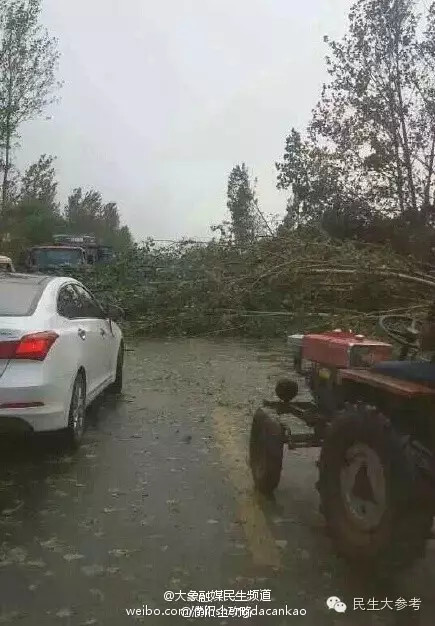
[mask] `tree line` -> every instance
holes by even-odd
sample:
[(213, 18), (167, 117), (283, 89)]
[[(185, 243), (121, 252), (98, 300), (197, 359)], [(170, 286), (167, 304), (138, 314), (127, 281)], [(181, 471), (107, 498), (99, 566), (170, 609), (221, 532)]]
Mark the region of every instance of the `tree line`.
[[(292, 128), (286, 140), (283, 158), (277, 164), (277, 188), (288, 192), (286, 215), (278, 230), (302, 230), (310, 226), (317, 226), (336, 238), (391, 244), (400, 252), (430, 257), (435, 243), (434, 231), (435, 219), (435, 5), (433, 1), (421, 14), (415, 0), (357, 0), (350, 11), (348, 31), (341, 41), (325, 40), (329, 50), (326, 61), (329, 78), (313, 111), (308, 127), (303, 130)], [(233, 235), (240, 240), (250, 236), (257, 205), (252, 199), (253, 187), (244, 174), (245, 166), (237, 165), (230, 175), (228, 190), (228, 206), (232, 217)], [(239, 188), (236, 204), (234, 200), (234, 186)]]
[(132, 245), (132, 238), (128, 227), (122, 225), (117, 205), (113, 202), (105, 203), (99, 191), (78, 188), (72, 191), (65, 206), (61, 208), (57, 200), (57, 184), (54, 157), (44, 154), (22, 174), (16, 169), (14, 157), (20, 145), (20, 129), (23, 123), (41, 117), (48, 107), (56, 101), (61, 84), (57, 78), (59, 59), (58, 43), (41, 24), (42, 0), (2, 0), (0, 8), (0, 250), (17, 254), (22, 248), (29, 245), (50, 242), (54, 233), (85, 233), (94, 234), (120, 251)]
[(118, 208), (115, 202), (105, 203), (100, 193), (94, 190), (85, 192), (82, 188), (74, 189), (69, 196), (65, 207), (61, 208), (57, 200), (57, 182), (53, 156), (42, 155), (38, 161), (30, 166), (14, 187), (13, 196), (2, 210), (2, 231), (4, 235), (3, 250), (7, 250), (16, 255), (26, 246), (50, 243), (55, 233), (74, 234), (90, 233), (120, 251), (128, 249), (133, 243), (129, 228), (121, 225)]
[[(325, 40), (329, 50), (326, 61), (329, 76), (306, 129), (290, 128), (281, 162), (277, 162), (277, 187), (288, 194), (286, 215), (281, 224), (271, 224), (261, 210), (256, 193), (256, 180), (252, 181), (245, 163), (236, 165), (228, 178), (228, 205), (230, 220), (211, 229), (244, 245), (263, 235), (277, 235), (286, 230), (300, 231), (315, 226), (335, 238), (392, 244), (398, 251), (430, 258), (435, 242), (435, 1), (420, 12), (416, 0), (357, 0), (350, 11), (348, 31), (341, 41)], [(132, 243), (128, 227), (121, 225), (117, 204), (105, 202), (98, 191), (77, 189), (71, 192), (65, 207), (60, 208), (56, 199), (57, 183), (53, 157), (44, 155), (22, 175), (15, 168), (14, 157), (19, 146), (19, 132), (23, 123), (41, 116), (56, 99), (61, 85), (57, 78), (59, 57), (58, 44), (41, 25), (41, 0), (2, 0), (0, 12), (0, 232), (22, 245), (49, 239), (56, 230), (93, 232), (121, 248)]]

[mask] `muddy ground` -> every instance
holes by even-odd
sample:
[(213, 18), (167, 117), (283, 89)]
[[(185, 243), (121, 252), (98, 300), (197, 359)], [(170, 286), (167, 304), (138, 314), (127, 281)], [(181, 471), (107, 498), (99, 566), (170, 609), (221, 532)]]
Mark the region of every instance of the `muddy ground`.
[[(171, 341), (145, 341), (129, 346), (126, 364), (124, 397), (117, 401), (106, 398), (90, 410), (84, 445), (75, 456), (61, 453), (57, 437), (40, 437), (24, 440), (3, 439), (0, 446), (0, 623), (28, 626), (48, 626), (52, 624), (117, 626), (130, 623), (171, 624), (195, 623), (274, 625), (301, 623), (311, 626), (375, 624), (432, 624), (435, 618), (435, 550), (429, 545), (426, 559), (394, 581), (384, 582), (363, 580), (334, 556), (320, 516), (315, 488), (317, 450), (286, 453), (282, 478), (273, 502), (255, 496), (246, 464), (247, 442), (252, 412), (272, 390), (276, 379), (289, 367), (282, 344), (263, 345), (238, 341), (175, 340)], [(253, 617), (246, 619), (220, 615), (212, 619), (201, 617), (128, 616), (125, 609), (161, 609), (224, 604), (217, 601), (165, 602), (163, 595), (167, 590), (175, 592), (233, 590), (245, 593), (271, 589), (271, 603), (226, 601), (226, 606), (257, 606), (264, 609), (306, 609), (307, 615)], [(339, 596), (349, 608), (342, 614), (326, 609), (327, 597)], [(402, 608), (394, 601), (420, 599), (420, 609)], [(353, 611), (353, 598), (363, 598), (366, 610)]]

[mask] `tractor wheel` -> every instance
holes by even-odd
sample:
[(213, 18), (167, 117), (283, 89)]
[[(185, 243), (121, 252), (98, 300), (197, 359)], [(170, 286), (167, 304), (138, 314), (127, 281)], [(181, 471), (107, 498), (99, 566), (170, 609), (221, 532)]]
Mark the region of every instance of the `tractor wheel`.
[(257, 490), (265, 495), (271, 495), (278, 485), (280, 478), (282, 469), (283, 451), (284, 440), (282, 427), (276, 418), (269, 414), (263, 409), (259, 408), (255, 414), (253, 420), (250, 437), (249, 460), (250, 465), (255, 486)]
[(405, 442), (394, 429), (389, 420), (376, 409), (361, 404), (356, 406), (349, 406), (335, 419), (327, 432), (320, 456), (318, 489), (320, 494), (321, 509), (338, 553), (357, 567), (388, 574), (398, 569), (410, 566), (412, 562), (423, 555), (426, 541), (429, 537), (433, 519), (433, 509), (421, 495), (424, 490), (424, 484)]

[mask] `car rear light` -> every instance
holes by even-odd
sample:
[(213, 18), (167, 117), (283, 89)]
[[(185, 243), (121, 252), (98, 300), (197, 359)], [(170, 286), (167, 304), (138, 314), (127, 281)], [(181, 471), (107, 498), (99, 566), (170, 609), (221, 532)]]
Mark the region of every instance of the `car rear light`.
[(23, 337), (18, 341), (0, 342), (0, 359), (29, 360), (43, 361), (46, 357), (51, 347), (58, 337), (57, 333), (49, 331), (27, 335)]
[(17, 347), (14, 359), (34, 360), (41, 361), (45, 359), (51, 347), (58, 338), (58, 334), (50, 331), (24, 336)]
[(19, 344), (19, 341), (7, 341), (5, 342), (0, 342), (0, 359), (6, 359), (8, 360), (14, 356), (17, 348)]

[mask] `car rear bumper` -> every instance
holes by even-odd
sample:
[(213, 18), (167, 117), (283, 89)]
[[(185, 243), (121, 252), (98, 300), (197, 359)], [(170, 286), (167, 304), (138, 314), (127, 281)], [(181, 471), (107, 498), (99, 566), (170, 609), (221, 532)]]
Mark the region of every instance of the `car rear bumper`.
[(68, 391), (54, 384), (46, 383), (42, 375), (29, 376), (26, 381), (22, 376), (16, 376), (16, 370), (8, 368), (5, 373), (0, 379), (0, 432), (11, 430), (30, 430), (36, 432), (58, 430), (66, 427), (69, 403)]
[(67, 417), (65, 408), (57, 405), (49, 406), (44, 405), (40, 407), (23, 408), (15, 409), (0, 409), (0, 433), (11, 432), (41, 432), (64, 429), (67, 425)]

